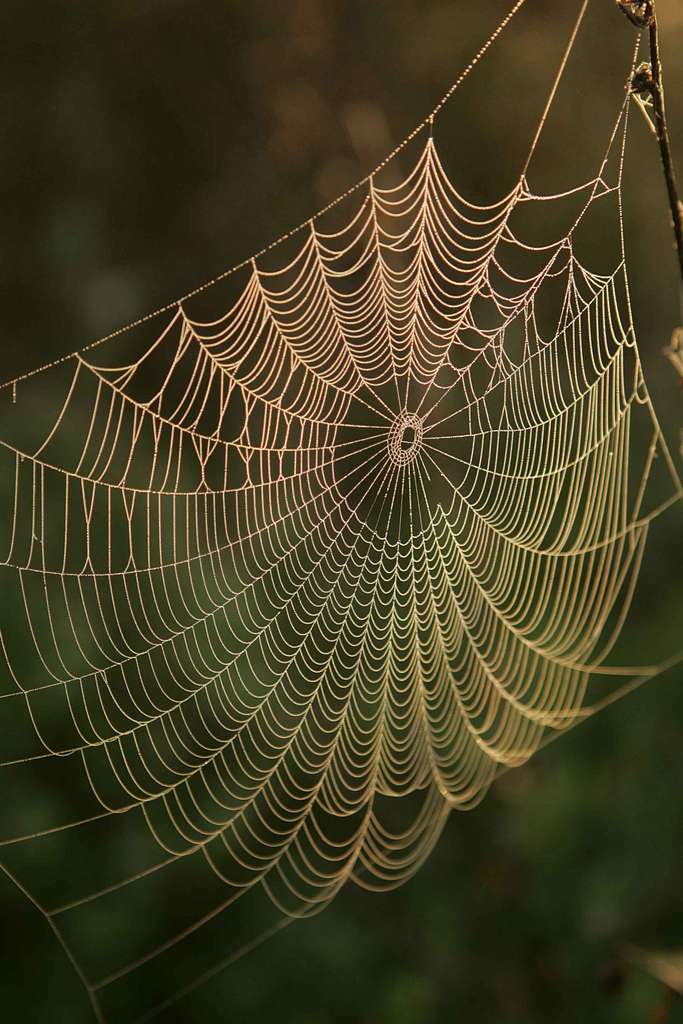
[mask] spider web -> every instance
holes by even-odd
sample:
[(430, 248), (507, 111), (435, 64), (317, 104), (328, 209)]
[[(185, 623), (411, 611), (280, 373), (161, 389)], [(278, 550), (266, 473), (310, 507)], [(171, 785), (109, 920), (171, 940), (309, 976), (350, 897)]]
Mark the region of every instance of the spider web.
[[(3, 655), (7, 722), (6, 775), (49, 763), (76, 792), (77, 813), (6, 839), (6, 870), (46, 917), (83, 982), (100, 1020), (108, 994), (165, 955), (257, 885), (282, 916), (260, 936), (326, 906), (348, 879), (373, 890), (400, 885), (432, 850), (451, 809), (475, 807), (500, 771), (522, 764), (546, 741), (662, 669), (606, 665), (628, 612), (651, 520), (682, 493), (644, 382), (632, 325), (622, 247), (610, 274), (595, 274), (580, 262), (573, 240), (598, 203), (612, 203), (619, 215), (627, 105), (623, 105), (596, 176), (565, 192), (536, 194), (527, 170), (586, 5), (582, 7), (525, 166), (511, 191), (491, 206), (471, 203), (451, 183), (432, 134), (433, 117), (517, 11), (518, 3), (430, 116), (367, 180), (345, 195), (344, 220), (333, 228), (318, 216), (236, 269), (246, 277), (237, 297), (215, 320), (191, 314), (191, 295), (138, 322), (133, 351), (121, 362), (110, 337), (41, 370), (41, 398), (49, 418), (24, 414), (16, 384), (0, 451), (11, 494), (3, 524)], [(157, 945), (99, 970), (71, 946), (87, 941), (89, 909), (202, 857), (221, 897), (202, 906)], [(127, 827), (134, 816), (149, 838), (145, 864), (127, 872), (104, 862), (106, 885), (89, 865), (60, 906), (45, 905), (38, 878), (28, 892), (22, 856), (76, 831), (87, 851), (97, 830)], [(573, 206), (569, 227), (542, 245), (525, 237), (520, 214)], [(415, 139), (413, 167), (396, 185), (383, 182), (383, 168)], [(668, 481), (666, 496), (653, 496), (654, 466)], [(149, 988), (165, 997), (172, 987), (166, 974)], [(20, 430), (37, 434), (33, 446), (12, 439)], [(174, 995), (197, 983), (178, 976)]]

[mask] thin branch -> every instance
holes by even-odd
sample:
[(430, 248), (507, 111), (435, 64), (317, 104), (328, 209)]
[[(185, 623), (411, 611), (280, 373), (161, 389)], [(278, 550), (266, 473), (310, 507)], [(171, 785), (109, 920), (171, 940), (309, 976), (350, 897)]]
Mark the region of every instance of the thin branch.
[(653, 17), (649, 27), (649, 35), (653, 85), (652, 93), (654, 117), (671, 213), (679, 260), (679, 268), (683, 284), (683, 207), (678, 194), (675, 170), (670, 142), (666, 115), (657, 21), (653, 3)]
[(631, 83), (631, 90), (645, 114), (658, 142), (676, 245), (681, 280), (680, 289), (681, 315), (683, 319), (683, 204), (679, 198), (666, 114), (655, 0), (617, 0), (618, 6), (635, 26), (648, 29), (650, 53), (650, 62), (639, 66), (634, 73)]

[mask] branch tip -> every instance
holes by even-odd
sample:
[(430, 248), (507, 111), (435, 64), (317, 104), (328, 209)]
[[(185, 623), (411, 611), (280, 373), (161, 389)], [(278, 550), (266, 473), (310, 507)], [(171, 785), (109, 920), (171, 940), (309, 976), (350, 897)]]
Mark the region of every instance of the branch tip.
[(617, 5), (630, 21), (634, 25), (639, 28), (643, 28), (650, 27), (654, 21), (655, 17), (654, 6), (653, 0), (616, 0)]

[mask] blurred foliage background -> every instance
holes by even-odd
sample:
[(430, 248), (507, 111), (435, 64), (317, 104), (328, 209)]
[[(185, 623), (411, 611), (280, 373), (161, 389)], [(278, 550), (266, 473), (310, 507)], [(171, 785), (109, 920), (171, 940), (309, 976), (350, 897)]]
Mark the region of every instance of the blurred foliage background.
[[(426, 114), (506, 11), (498, 0), (288, 0), (134, 0), (44, 0), (39, 7), (6, 0), (0, 12), (0, 127), (2, 380), (81, 346), (177, 296), (253, 252), (315, 211), (366, 173)], [(683, 946), (683, 680), (679, 669), (643, 688), (501, 779), (477, 811), (452, 816), (436, 852), (417, 878), (392, 895), (374, 896), (348, 888), (319, 918), (295, 924), (161, 1016), (165, 1021), (278, 1021), (282, 1024), (422, 1024), (460, 1020), (555, 1024), (683, 1021), (683, 1001), (669, 1003), (661, 982), (625, 962), (626, 944), (665, 949)], [(511, 187), (574, 16), (574, 4), (531, 0), (437, 124), (438, 140), (460, 189), (477, 200)], [(662, 352), (678, 319), (676, 268), (656, 144), (634, 108), (627, 156), (625, 227), (636, 324), (646, 376), (669, 443), (677, 453), (681, 414), (680, 384)], [(536, 169), (561, 188), (582, 178), (581, 157), (593, 168), (620, 102), (635, 34), (611, 0), (593, 0)], [(89, 1003), (45, 921), (4, 878), (1, 882), (0, 1008), (6, 1021), (91, 1022)], [(683, 636), (683, 542), (677, 510), (657, 522), (622, 655), (636, 664), (672, 652)], [(658, 0), (673, 146), (683, 167), (683, 8), (678, 0)], [(228, 916), (187, 954), (221, 959), (234, 921)], [(0, 805), (28, 805), (42, 794), (17, 788), (0, 796)], [(258, 909), (240, 911), (239, 924), (247, 938), (262, 927)], [(144, 937), (157, 906), (130, 915), (129, 928)], [(109, 852), (113, 863), (126, 859), (125, 833)], [(613, 258), (594, 237), (594, 268)]]

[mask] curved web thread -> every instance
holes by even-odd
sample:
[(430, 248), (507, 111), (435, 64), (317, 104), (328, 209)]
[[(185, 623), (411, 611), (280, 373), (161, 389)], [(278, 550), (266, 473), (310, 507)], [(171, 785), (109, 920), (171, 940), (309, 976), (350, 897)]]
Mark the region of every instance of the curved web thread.
[[(659, 672), (605, 664), (629, 609), (650, 521), (682, 493), (644, 385), (630, 314), (623, 251), (610, 274), (593, 274), (577, 257), (574, 235), (598, 202), (619, 204), (627, 108), (623, 106), (596, 177), (558, 195), (537, 195), (527, 180), (529, 163), (586, 6), (584, 2), (524, 168), (511, 192), (492, 205), (472, 204), (451, 184), (430, 129), (407, 176), (387, 187), (375, 171), (345, 223), (332, 231), (313, 218), (292, 254), (267, 265), (262, 254), (245, 263), (246, 283), (226, 313), (208, 321), (191, 314), (186, 298), (163, 310), (163, 329), (124, 363), (96, 358), (92, 346), (46, 369), (67, 369), (68, 381), (51, 423), (30, 450), (5, 437), (0, 443), (12, 492), (2, 561), (12, 595), (1, 639), (12, 690), (3, 698), (29, 738), (6, 769), (57, 760), (83, 779), (96, 809), (78, 819), (6, 840), (14, 851), (68, 829), (141, 816), (163, 859), (51, 908), (31, 894), (69, 954), (100, 1016), (104, 994), (259, 885), (286, 920), (320, 911), (349, 879), (374, 890), (399, 885), (418, 868), (435, 844), (451, 809), (475, 807), (500, 771), (524, 763), (543, 743), (624, 692), (603, 690), (612, 675), (633, 685)], [(220, 901), (152, 949), (101, 974), (83, 970), (63, 935), (65, 919), (189, 858), (203, 858), (222, 890)], [(570, 228), (541, 246), (525, 239), (519, 214), (575, 202)], [(649, 500), (656, 456), (670, 478), (667, 497)], [(32, 686), (13, 668), (30, 648)], [(470, 69), (521, 5), (517, 4), (470, 65)]]

